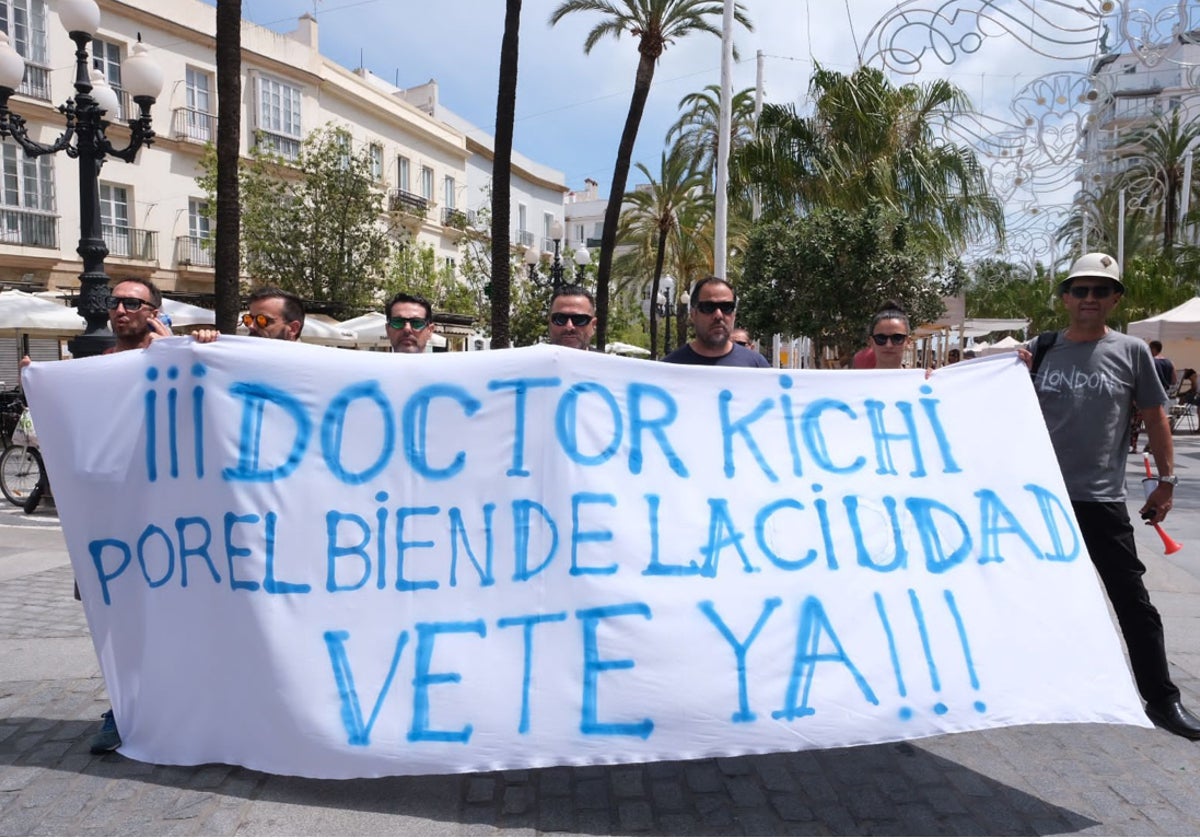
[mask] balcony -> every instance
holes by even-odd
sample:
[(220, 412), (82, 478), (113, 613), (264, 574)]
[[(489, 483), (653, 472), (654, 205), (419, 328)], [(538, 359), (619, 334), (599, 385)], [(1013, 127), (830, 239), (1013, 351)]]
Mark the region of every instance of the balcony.
[(187, 108), (177, 108), (173, 110), (172, 123), (172, 135), (175, 139), (184, 140), (201, 144), (215, 141), (215, 116), (195, 109)]
[(214, 264), (213, 241), (211, 237), (181, 236), (176, 238), (175, 251), (175, 261), (177, 266), (184, 267), (190, 267), (211, 268)]
[(420, 195), (399, 189), (390, 192), (388, 206), (390, 211), (403, 213), (423, 219), (426, 218), (430, 204), (429, 200)]
[(58, 227), (58, 216), (49, 213), (6, 208), (0, 208), (0, 243), (5, 244), (54, 249), (59, 248)]
[(514, 234), (513, 244), (527, 248), (533, 246), (535, 237), (532, 231), (517, 229)]
[(442, 211), (442, 226), (461, 231), (465, 231), (468, 225), (468, 218), (467, 214), (460, 210), (446, 206)]
[(111, 257), (122, 258), (152, 262), (157, 259), (157, 232), (114, 225), (101, 225), (102, 235)]
[(27, 61), (25, 67), (25, 73), (22, 81), (17, 91), (18, 94), (47, 102), (51, 101), (50, 81), (49, 77), (50, 71), (48, 67), (37, 65)]

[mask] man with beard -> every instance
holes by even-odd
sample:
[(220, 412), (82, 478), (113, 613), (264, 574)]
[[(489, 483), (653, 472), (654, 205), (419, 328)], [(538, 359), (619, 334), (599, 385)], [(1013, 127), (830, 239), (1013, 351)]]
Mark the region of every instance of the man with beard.
[(116, 340), (115, 346), (107, 350), (105, 354), (145, 348), (155, 339), (172, 335), (171, 330), (159, 321), (157, 316), (162, 303), (162, 293), (152, 281), (136, 278), (128, 278), (116, 284), (107, 300), (107, 306), (111, 328)]
[(564, 285), (553, 291), (550, 306), (548, 335), (550, 344), (582, 350), (592, 350), (591, 342), (595, 327), (594, 300), (590, 292), (578, 285)]
[(432, 315), (432, 306), (429, 301), (420, 296), (401, 292), (394, 295), (384, 310), (387, 319), (386, 334), (394, 352), (414, 354), (425, 352), (426, 345), (434, 331)]
[(294, 294), (272, 286), (267, 286), (253, 290), (248, 298), (248, 313), (241, 319), (251, 335), (256, 337), (292, 341), (298, 341), (304, 326), (305, 314), (300, 298)]
[(689, 303), (689, 318), (696, 336), (692, 341), (679, 347), (664, 358), (665, 362), (678, 364), (709, 365), (769, 368), (770, 364), (762, 355), (749, 348), (734, 343), (730, 336), (735, 325), (736, 295), (728, 282), (715, 276), (709, 276), (698, 281), (692, 288)]

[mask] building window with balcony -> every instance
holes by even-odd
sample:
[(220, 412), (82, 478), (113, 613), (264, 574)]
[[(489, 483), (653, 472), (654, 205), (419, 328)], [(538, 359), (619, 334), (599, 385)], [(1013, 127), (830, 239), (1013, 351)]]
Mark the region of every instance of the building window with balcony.
[(411, 188), (410, 171), (411, 167), (409, 159), (403, 156), (398, 156), (397, 161), (397, 189), (404, 192), (409, 192)]
[(125, 102), (125, 95), (122, 87), (121, 76), (121, 51), (119, 45), (96, 38), (91, 43), (93, 68), (101, 71), (104, 77), (117, 96), (118, 106), (118, 113), (114, 115), (105, 115), (108, 120), (115, 121), (123, 119), (128, 109)]
[(434, 173), (431, 167), (422, 167), (421, 174), (421, 196), (428, 201), (432, 201), (434, 192)]
[(12, 45), (26, 62), (25, 75), (17, 93), (46, 101), (50, 101), (49, 70), (46, 31), (46, 0), (4, 0), (0, 5), (0, 30), (7, 34)]
[(260, 76), (255, 80), (258, 101), (257, 114), (258, 143), (288, 159), (295, 159), (299, 154), (302, 139), (301, 116), (301, 89), (268, 77)]
[(453, 210), (456, 206), (455, 194), (456, 192), (456, 183), (454, 178), (450, 176), (445, 176), (444, 181), (444, 206), (448, 209)]
[(48, 155), (33, 159), (26, 158), (23, 152), (13, 143), (0, 144), (0, 183), (2, 187), (2, 202), (0, 206), (0, 242), (38, 247), (58, 248), (58, 220), (55, 210), (53, 156)]
[(377, 182), (382, 182), (383, 178), (383, 150), (382, 146), (376, 143), (370, 143), (368, 149), (369, 165), (371, 178)]
[(186, 103), (181, 124), (176, 127), (178, 135), (197, 142), (209, 142), (215, 138), (215, 129), (212, 90), (212, 75), (197, 68), (188, 66), (186, 70), (185, 82), (186, 86)]
[(127, 257), (132, 255), (130, 229), (128, 195), (127, 188), (101, 183), (99, 189), (102, 236), (112, 256)]
[(179, 265), (186, 266), (212, 266), (214, 262), (212, 253), (211, 220), (209, 204), (206, 200), (193, 198), (188, 201), (188, 236), (178, 238), (176, 245), (176, 258)]

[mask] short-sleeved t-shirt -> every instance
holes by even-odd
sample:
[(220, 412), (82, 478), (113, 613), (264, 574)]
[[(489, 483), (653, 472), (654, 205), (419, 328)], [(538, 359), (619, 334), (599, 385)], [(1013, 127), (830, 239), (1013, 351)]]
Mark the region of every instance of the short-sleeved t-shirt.
[[(1097, 341), (1079, 342), (1068, 340), (1061, 331), (1042, 361), (1033, 382), (1071, 501), (1113, 502), (1125, 500), (1125, 470), (1128, 447), (1128, 431), (1134, 401), (1142, 408), (1164, 405), (1167, 398), (1158, 377), (1148, 346), (1143, 341), (1112, 330)], [(1026, 346), (1032, 353), (1036, 340)]]
[(733, 344), (730, 352), (722, 356), (715, 357), (705, 356), (695, 352), (689, 343), (681, 346), (664, 357), (663, 361), (677, 364), (731, 366), (758, 368), (767, 368), (771, 367), (770, 363), (758, 352), (738, 344)]

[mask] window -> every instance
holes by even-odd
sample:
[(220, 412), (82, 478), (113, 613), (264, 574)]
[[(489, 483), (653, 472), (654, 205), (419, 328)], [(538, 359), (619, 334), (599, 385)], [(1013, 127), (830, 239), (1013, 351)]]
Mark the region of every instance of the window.
[(402, 156), (398, 156), (397, 161), (397, 188), (402, 191), (406, 192), (410, 192), (411, 187), (410, 174), (410, 162), (408, 158)]
[(448, 209), (455, 209), (455, 199), (456, 186), (454, 177), (449, 176), (445, 176), (444, 181), (444, 206)]
[(47, 247), (57, 247), (57, 221), (53, 188), (53, 155), (48, 155), (33, 159), (27, 158), (15, 144), (3, 143), (0, 148), (0, 242)]
[(119, 256), (131, 256), (128, 194), (126, 188), (100, 183), (99, 192), (102, 236), (112, 255)]
[(209, 206), (207, 201), (200, 199), (189, 199), (188, 212), (189, 236), (202, 240), (210, 238), (211, 232), (211, 220), (209, 214)]
[(213, 112), (211, 90), (211, 76), (207, 72), (188, 66), (186, 70), (186, 135), (189, 139), (204, 142), (214, 139)]
[(431, 167), (422, 167), (421, 174), (421, 196), (428, 201), (432, 201), (434, 192), (434, 173)]
[(6, 33), (17, 52), (27, 63), (24, 79), (19, 89), (20, 93), (49, 101), (50, 97), (46, 29), (46, 0), (0, 0), (0, 30)]
[(124, 118), (125, 113), (124, 95), (121, 80), (121, 60), (120, 47), (116, 44), (98, 39), (94, 39), (91, 43), (93, 68), (101, 71), (109, 85), (117, 95), (118, 105), (118, 113), (114, 115), (105, 115), (108, 120), (113, 121)]
[(575, 233), (574, 240), (577, 245), (581, 245), (585, 244), (585, 224), (577, 224), (575, 227)]
[(337, 131), (336, 143), (339, 154), (339, 168), (346, 172), (350, 169), (353, 156), (352, 140), (348, 132), (341, 130)]
[(257, 127), (260, 133), (259, 142), (287, 158), (298, 157), (302, 137), (301, 118), (301, 93), (298, 88), (270, 78), (260, 76), (257, 80), (258, 106), (257, 110), (258, 120)]
[(372, 179), (378, 182), (383, 180), (383, 149), (381, 145), (373, 143), (368, 146), (370, 173)]

